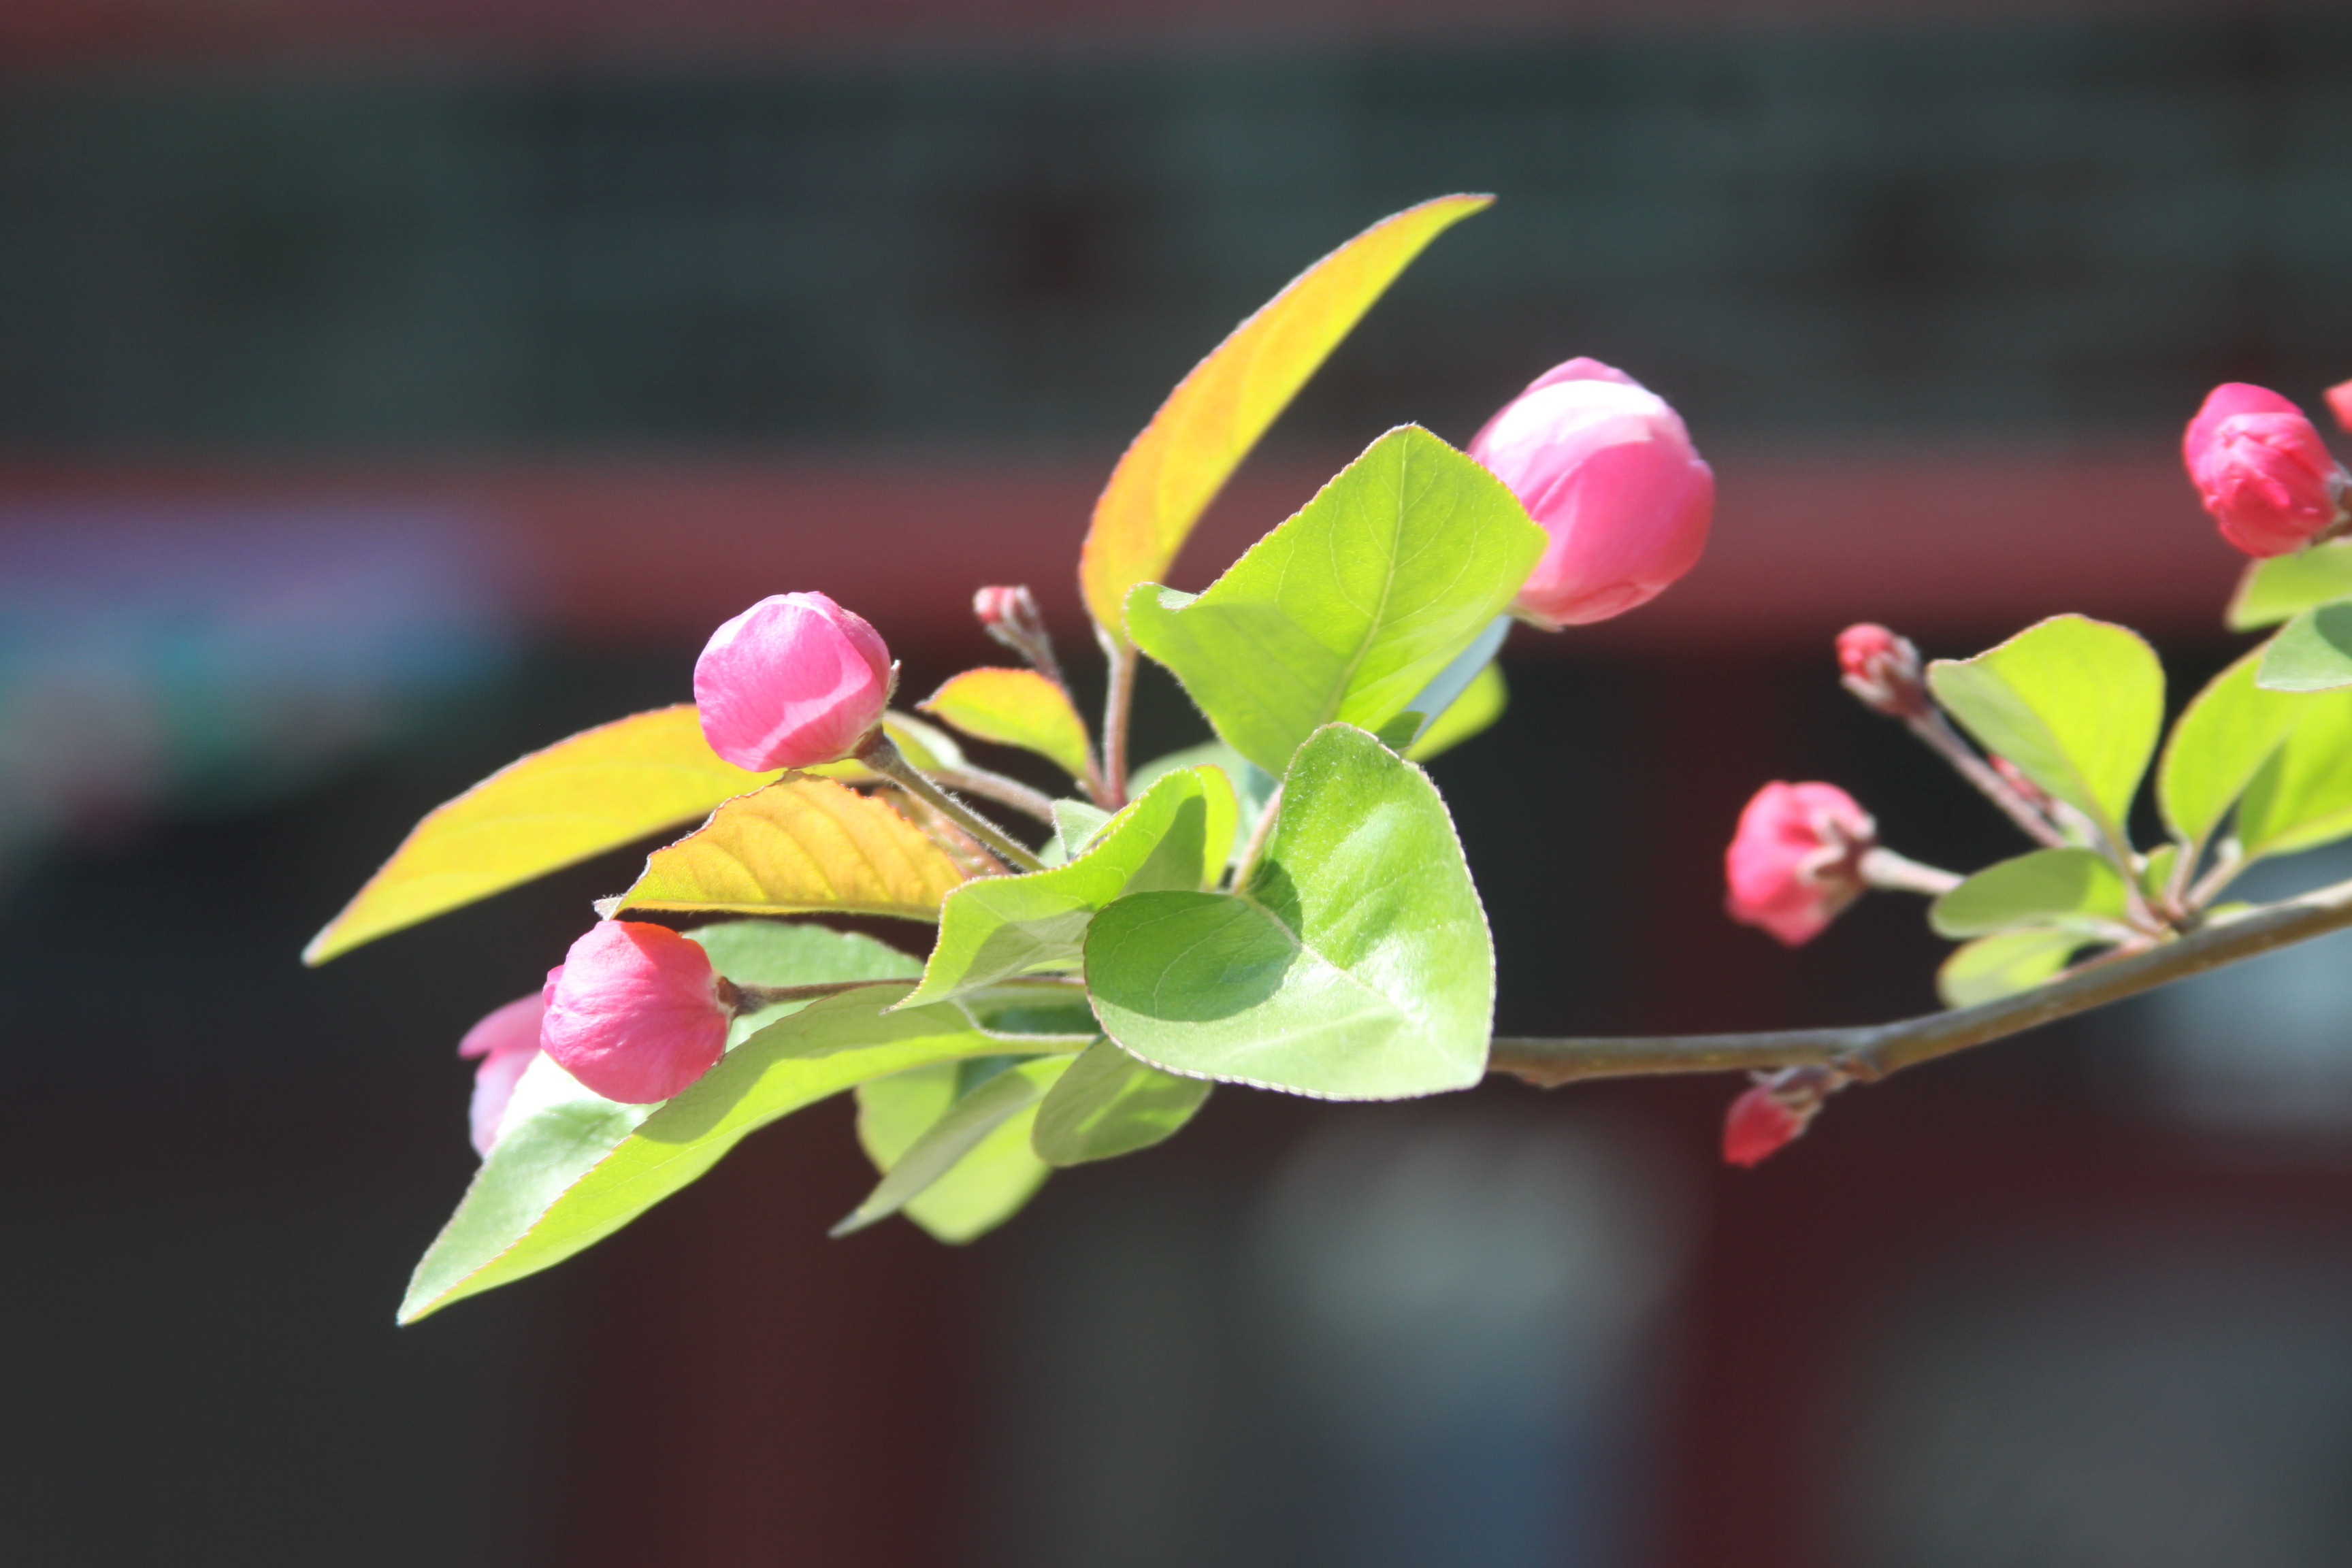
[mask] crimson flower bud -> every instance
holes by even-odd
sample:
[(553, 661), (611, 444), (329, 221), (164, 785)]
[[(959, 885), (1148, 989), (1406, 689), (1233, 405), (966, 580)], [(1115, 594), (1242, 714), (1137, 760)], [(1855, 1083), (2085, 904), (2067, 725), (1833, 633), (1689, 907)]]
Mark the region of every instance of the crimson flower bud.
[(881, 719), (894, 679), (887, 645), (868, 623), (818, 592), (770, 595), (717, 629), (696, 664), (694, 689), (703, 732), (717, 754), (749, 771), (814, 766), (847, 756)]
[(1550, 536), (1549, 546), (1511, 607), (1516, 614), (1547, 629), (1606, 619), (1649, 601), (1696, 564), (1707, 538), (1714, 496), (1712, 470), (1696, 454), (1682, 420), (1670, 405), (1618, 369), (1580, 357), (1547, 372), (1494, 416), (1472, 440), (1467, 452), (1501, 479)]
[(499, 1008), (470, 1027), (457, 1049), (461, 1058), (480, 1058), (469, 1109), (470, 1138), (478, 1154), (487, 1159), (497, 1140), (499, 1127), (519, 1079), (539, 1051), (544, 1004), (544, 993), (534, 993)]
[(2226, 540), (2243, 552), (2259, 559), (2294, 552), (2344, 520), (2343, 497), (2349, 479), (2308, 419), (2290, 401), (2263, 387), (2233, 383), (2216, 386), (2185, 432), (2183, 452), (2189, 477)]
[(1847, 627), (1835, 641), (1844, 687), (1877, 712), (1906, 720), (1924, 716), (1929, 710), (1929, 700), (1917, 651), (1912, 643), (1881, 625), (1864, 623)]
[(1727, 910), (1734, 920), (1761, 928), (1791, 947), (1815, 936), (1865, 889), (1860, 861), (1875, 845), (1875, 823), (1844, 791), (1826, 783), (1774, 783), (1765, 785), (1745, 806), (1726, 857)]
[(2330, 387), (2324, 393), (2324, 397), (2340, 427), (2352, 432), (2352, 381), (2347, 381)]
[(1845, 1078), (1833, 1068), (1820, 1067), (1795, 1068), (1764, 1078), (1736, 1099), (1727, 1111), (1721, 1149), (1726, 1163), (1751, 1168), (1802, 1134), (1824, 1104), (1826, 1096), (1843, 1085)]
[(540, 1047), (591, 1091), (615, 1101), (649, 1104), (669, 1099), (686, 1089), (720, 1058), (733, 1010), (701, 945), (662, 926), (629, 921), (604, 921), (583, 935), (548, 977)]

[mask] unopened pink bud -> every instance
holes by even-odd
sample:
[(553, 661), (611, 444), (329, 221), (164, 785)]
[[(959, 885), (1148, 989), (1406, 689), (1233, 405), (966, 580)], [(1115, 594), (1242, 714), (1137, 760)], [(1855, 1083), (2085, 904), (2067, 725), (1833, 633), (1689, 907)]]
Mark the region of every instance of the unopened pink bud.
[(548, 978), (540, 1047), (585, 1087), (607, 1099), (626, 1103), (651, 1103), (669, 1099), (686, 1089), (720, 1058), (733, 1010), (722, 997), (720, 981), (701, 945), (666, 928), (645, 922), (605, 920), (583, 935)]
[(2186, 430), (2183, 446), (2184, 460), (2202, 502), (2230, 542), (2257, 559), (2293, 552), (2344, 520), (2343, 500), (2348, 479), (2308, 419), (2287, 399), (2259, 386), (2232, 383), (2215, 387)]
[(1865, 623), (1848, 626), (1835, 641), (1843, 685), (1866, 705), (1882, 713), (1904, 719), (1921, 717), (1929, 710), (1929, 700), (1917, 651), (1914, 644), (1882, 626)]
[(1700, 556), (1707, 537), (1714, 497), (1712, 469), (1697, 456), (1683, 422), (1671, 406), (1620, 370), (1580, 357), (1546, 373), (1493, 417), (1474, 437), (1467, 451), (1504, 481), (1550, 536), (1549, 544), (1512, 606), (1515, 613), (1548, 629), (1605, 619), (1644, 604), (1689, 570)]
[(703, 732), (715, 752), (741, 768), (756, 771), (817, 765), (847, 757), (880, 721), (892, 687), (892, 667), (887, 645), (868, 623), (819, 592), (772, 595), (719, 627), (695, 666), (694, 689)]
[(2347, 381), (2330, 387), (2323, 395), (2340, 428), (2352, 432), (2352, 381)]
[(1727, 1111), (1722, 1142), (1723, 1157), (1727, 1163), (1750, 1168), (1803, 1134), (1830, 1095), (1848, 1079), (1834, 1068), (1804, 1067), (1786, 1069), (1763, 1079), (1737, 1098)]
[(544, 1004), (544, 993), (534, 993), (499, 1007), (472, 1026), (463, 1038), (457, 1051), (461, 1058), (479, 1058), (469, 1112), (470, 1138), (478, 1154), (487, 1159), (497, 1140), (499, 1131), (519, 1079), (539, 1052)]
[(1875, 823), (1844, 791), (1826, 783), (1774, 783), (1765, 785), (1745, 807), (1726, 857), (1727, 910), (1735, 920), (1761, 928), (1790, 946), (1799, 945), (1816, 935), (1864, 890), (1861, 859), (1875, 844)]

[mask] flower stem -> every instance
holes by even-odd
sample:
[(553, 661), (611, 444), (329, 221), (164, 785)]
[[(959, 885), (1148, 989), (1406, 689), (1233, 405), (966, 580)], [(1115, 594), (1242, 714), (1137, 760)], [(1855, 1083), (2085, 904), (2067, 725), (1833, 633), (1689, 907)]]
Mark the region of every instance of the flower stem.
[(1013, 778), (983, 769), (970, 767), (940, 770), (938, 782), (950, 789), (985, 796), (1051, 826), (1056, 826), (1049, 796)]
[(1906, 720), (1906, 728), (1943, 758), (2036, 842), (2051, 847), (2065, 847), (2068, 842), (2059, 829), (1973, 751), (1940, 711), (1929, 709), (1925, 714)]
[(1139, 653), (1131, 644), (1108, 632), (1099, 633), (1108, 666), (1108, 676), (1102, 741), (1101, 788), (1097, 803), (1106, 810), (1116, 810), (1126, 805), (1129, 731)]
[(1857, 869), (1870, 887), (1882, 889), (1915, 892), (1935, 899), (1957, 887), (1963, 879), (1959, 875), (1916, 862), (1884, 847), (1873, 847), (1861, 857)]
[(1045, 868), (1036, 857), (993, 825), (968, 808), (908, 762), (878, 725), (860, 746), (856, 757), (867, 768), (894, 781), (970, 834), (1012, 869), (1034, 871)]

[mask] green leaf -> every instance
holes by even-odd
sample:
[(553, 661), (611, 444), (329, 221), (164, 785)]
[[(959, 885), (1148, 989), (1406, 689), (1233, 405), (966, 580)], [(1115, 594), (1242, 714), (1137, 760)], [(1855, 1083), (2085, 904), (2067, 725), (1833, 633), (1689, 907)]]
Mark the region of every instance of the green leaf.
[(2265, 647), (2256, 684), (2266, 689), (2285, 692), (2315, 692), (2352, 686), (2352, 601), (2326, 604), (2297, 614)]
[(1318, 731), (1300, 749), (1286, 778), (1279, 815), (1265, 850), (1240, 893), (1144, 892), (1119, 899), (1097, 915), (1086, 938), (1086, 973), (1097, 1016), (1111, 1037), (1138, 1058), (1173, 1072), (1336, 1099), (1395, 1099), (1469, 1087), (1483, 1077), (1491, 1031), (1495, 966), (1485, 919), (1444, 805), (1424, 773), (1360, 729), (1336, 723)]
[(1498, 666), (1491, 663), (1484, 667), (1459, 698), (1428, 726), (1405, 753), (1411, 761), (1425, 762), (1485, 731), (1501, 717), (1507, 704), (1507, 689)]
[[(1045, 1174), (1045, 1166), (1027, 1146), (1037, 1104), (1074, 1059), (1066, 1056), (1040, 1058), (1013, 1065), (962, 1091), (909, 1142), (895, 1152), (885, 1152), (905, 1123), (903, 1107), (887, 1128), (878, 1123), (866, 1149), (886, 1173), (868, 1197), (830, 1232), (837, 1237), (865, 1229), (927, 1195), (945, 1198), (932, 1212), (958, 1234), (940, 1236), (944, 1240), (967, 1240), (999, 1223), (1026, 1201)], [(965, 1174), (963, 1187), (939, 1193), (939, 1184)], [(861, 1117), (861, 1138), (867, 1135)]]
[(1129, 595), (1128, 633), (1141, 648), (1174, 672), (1221, 737), (1268, 773), (1279, 773), (1308, 733), (1335, 720), (1374, 731), (1402, 711), (1505, 608), (1543, 552), (1547, 538), (1507, 489), (1484, 468), (1415, 426), (1386, 434), (1196, 598), (1145, 584)]
[(2236, 660), (2193, 700), (2174, 724), (2158, 769), (2158, 797), (2166, 820), (2180, 841), (2195, 848), (2204, 845), (2262, 766), (2309, 710), (2307, 697), (2263, 689), (2254, 684), (2263, 654), (2259, 648)]
[[(1035, 1112), (1013, 1114), (905, 1206), (906, 1216), (942, 1243), (962, 1244), (988, 1232), (1017, 1212), (1040, 1187), (1051, 1170), (1025, 1144)], [(878, 1170), (885, 1173), (965, 1093), (1021, 1058), (993, 1056), (937, 1064), (859, 1085), (858, 1140)], [(1090, 1016), (1081, 1021), (1091, 1030)]]
[(1236, 812), (1224, 775), (1211, 766), (1164, 775), (1097, 833), (1076, 860), (1035, 873), (975, 879), (950, 893), (940, 911), (940, 931), (919, 988), (907, 999), (910, 1006), (945, 1000), (1016, 975), (1077, 965), (1087, 926), (1097, 911), (1124, 893), (1178, 889), (1198, 890), (1222, 872)]
[(1161, 756), (1132, 771), (1129, 790), (1138, 796), (1164, 773), (1194, 766), (1214, 766), (1224, 774), (1239, 804), (1235, 835), (1227, 864), (1236, 862), (1244, 851), (1250, 834), (1273, 796), (1278, 782), (1276, 777), (1246, 759), (1223, 742), (1212, 741)]
[(1072, 855), (1081, 852), (1114, 815), (1084, 800), (1058, 799), (1052, 804), (1057, 830), (1039, 852), (1040, 860), (1049, 866), (1066, 864)]
[(2074, 953), (2093, 941), (2079, 931), (2050, 929), (2026, 929), (1981, 937), (1953, 951), (1939, 969), (1937, 986), (1943, 1000), (1951, 1007), (1971, 1006), (2029, 990), (2056, 976), (2067, 966)]
[(981, 740), (1026, 749), (1049, 760), (1075, 778), (1085, 779), (1090, 771), (1090, 742), (1087, 728), (1063, 687), (1033, 668), (984, 668), (967, 670), (950, 679), (919, 707)]
[(1408, 710), (1391, 718), (1372, 731), (1382, 743), (1401, 754), (1404, 753), (1421, 732), (1426, 721), (1425, 716), (1417, 711)]
[[(737, 984), (779, 987), (838, 981), (912, 979), (920, 975), (923, 961), (861, 934), (837, 931), (808, 923), (742, 919), (703, 926), (685, 933), (704, 947), (716, 971)], [(730, 1026), (729, 1045), (738, 1045), (768, 1025), (805, 1006), (806, 1001), (788, 1001), (740, 1013)]]
[(2074, 614), (2047, 619), (1972, 659), (1933, 663), (1927, 675), (1935, 695), (1990, 751), (2005, 757), (2049, 794), (2081, 809), (2121, 844), (2129, 806), (2154, 748), (2163, 719), (2164, 684), (2160, 664), (2147, 644), (2129, 629)]
[(2248, 858), (2298, 852), (2352, 835), (2352, 689), (2305, 697), (2306, 714), (2251, 782), (2240, 805), (2234, 831)]
[(2352, 541), (2316, 545), (2302, 551), (2251, 563), (2243, 574), (2229, 605), (2225, 621), (2231, 631), (2250, 631), (2284, 621), (2304, 611), (2330, 601), (2352, 595)]
[(1139, 1060), (1107, 1038), (1086, 1049), (1048, 1093), (1037, 1112), (1031, 1142), (1035, 1153), (1051, 1165), (1065, 1166), (1113, 1157), (1156, 1144), (1177, 1132), (1198, 1111), (1214, 1087), (1209, 1080), (1168, 1073)]
[[(605, 1237), (704, 1173), (746, 1134), (791, 1112), (871, 1078), (940, 1060), (1004, 1052), (1007, 1041), (980, 1029), (954, 1005), (890, 1012), (910, 986), (887, 983), (811, 1003), (747, 1039), (678, 1097), (655, 1107), (617, 1105), (587, 1092), (547, 1058), (536, 1059), (523, 1077), (498, 1142), (455, 1214), (417, 1268), (399, 1318), (411, 1322), (456, 1300), (544, 1269)], [(1046, 1052), (1056, 1044), (1033, 1036), (1020, 1048)], [(1082, 1040), (1059, 1046), (1074, 1055)]]
[(2153, 903), (2161, 900), (2179, 860), (2180, 850), (2179, 844), (2168, 842), (2148, 852), (2139, 867), (2138, 880), (2143, 894)]
[(1929, 925), (1940, 935), (1952, 938), (1969, 937), (2029, 924), (2089, 925), (2094, 929), (2123, 921), (2127, 907), (2126, 885), (2112, 861), (2089, 848), (2044, 848), (2006, 860), (1976, 873), (1935, 900), (1929, 910)]

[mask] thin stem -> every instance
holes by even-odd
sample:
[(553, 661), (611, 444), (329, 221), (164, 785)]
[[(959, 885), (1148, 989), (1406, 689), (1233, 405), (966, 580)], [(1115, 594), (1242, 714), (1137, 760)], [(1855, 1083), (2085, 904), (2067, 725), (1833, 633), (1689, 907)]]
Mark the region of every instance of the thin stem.
[(937, 781), (950, 788), (987, 797), (1050, 826), (1056, 826), (1050, 797), (1006, 775), (978, 768), (940, 769)]
[(2202, 910), (2244, 868), (2247, 863), (2241, 846), (2235, 838), (2224, 839), (2212, 865), (2204, 876), (2190, 888), (2186, 896), (2187, 910), (2191, 912)]
[(1270, 837), (1270, 833), (1279, 811), (1284, 786), (1277, 784), (1268, 798), (1246, 844), (1242, 857), (1235, 868), (1231, 884), (1235, 890), (1241, 889), (1246, 882)]
[(1935, 751), (2030, 837), (2048, 847), (2065, 847), (2068, 842), (2057, 827), (1974, 752), (1939, 710), (1932, 710), (1905, 721), (1907, 729)]
[(2345, 881), (2206, 927), (2185, 936), (2084, 965), (2054, 981), (2012, 996), (1972, 1006), (1874, 1026), (1721, 1035), (1599, 1038), (1496, 1037), (1489, 1068), (1548, 1087), (1585, 1079), (1821, 1065), (1861, 1082), (2063, 1018), (2193, 975), (2352, 926), (2352, 881)]
[(1117, 810), (1127, 803), (1129, 728), (1135, 686), (1139, 656), (1137, 649), (1123, 639), (1104, 631), (1101, 637), (1108, 666), (1108, 675), (1102, 740), (1102, 775), (1098, 804), (1108, 810)]
[(1037, 858), (995, 826), (969, 809), (908, 762), (878, 726), (859, 747), (856, 756), (869, 769), (889, 778), (935, 809), (982, 843), (1011, 868), (1034, 871), (1045, 868)]
[(1941, 897), (1964, 880), (1958, 874), (1918, 863), (1885, 847), (1874, 847), (1861, 856), (1858, 869), (1864, 881), (1875, 889), (1919, 893), (1931, 898)]
[[(721, 995), (736, 1011), (745, 1011), (787, 1002), (812, 1000), (883, 985), (908, 985), (907, 979), (868, 979), (770, 987), (721, 981)], [(992, 990), (1039, 987), (1066, 991), (1082, 985), (1076, 976), (1024, 976), (994, 982)]]

